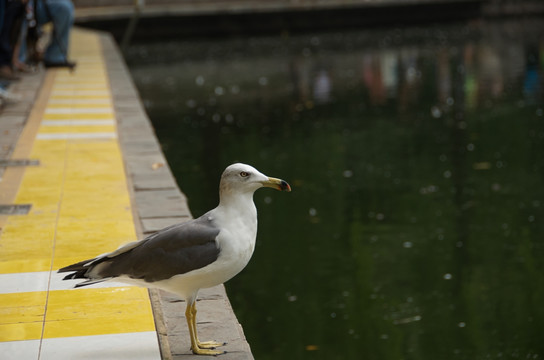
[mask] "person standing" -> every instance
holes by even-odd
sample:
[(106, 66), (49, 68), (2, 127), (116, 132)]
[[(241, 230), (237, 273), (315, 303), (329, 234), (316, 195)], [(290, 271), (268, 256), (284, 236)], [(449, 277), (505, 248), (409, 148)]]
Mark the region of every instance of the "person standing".
[(43, 63), (46, 68), (59, 67), (75, 68), (76, 63), (68, 60), (68, 53), (70, 34), (74, 21), (74, 6), (71, 0), (35, 0), (35, 12), (36, 20), (39, 26), (52, 22), (53, 27), (53, 31), (51, 35), (51, 39), (43, 55)]

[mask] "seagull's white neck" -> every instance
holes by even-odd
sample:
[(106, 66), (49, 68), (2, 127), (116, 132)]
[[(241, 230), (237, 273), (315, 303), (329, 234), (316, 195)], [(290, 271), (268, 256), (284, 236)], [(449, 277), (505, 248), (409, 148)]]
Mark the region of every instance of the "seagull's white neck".
[(256, 207), (253, 201), (253, 192), (236, 193), (221, 192), (219, 206), (214, 210), (217, 223), (225, 230), (225, 234), (230, 232), (231, 236), (231, 241), (235, 241), (237, 245), (224, 243), (219, 244), (226, 257), (230, 250), (237, 255), (230, 255), (237, 258), (241, 266), (240, 270), (247, 264), (254, 250), (257, 232), (257, 212)]
[(223, 189), (220, 193), (220, 202), (218, 208), (233, 215), (240, 216), (248, 216), (256, 219), (257, 215), (256, 207), (253, 201), (253, 192), (234, 192), (227, 189)]
[(257, 231), (257, 211), (252, 197), (253, 191), (242, 192), (236, 191), (240, 189), (221, 189), (220, 194), (220, 202), (218, 206), (208, 214), (213, 219), (216, 226), (221, 230), (216, 239), (220, 250), (219, 256), (216, 262), (221, 269), (221, 277), (226, 281), (242, 270), (248, 263), (254, 251), (255, 247)]

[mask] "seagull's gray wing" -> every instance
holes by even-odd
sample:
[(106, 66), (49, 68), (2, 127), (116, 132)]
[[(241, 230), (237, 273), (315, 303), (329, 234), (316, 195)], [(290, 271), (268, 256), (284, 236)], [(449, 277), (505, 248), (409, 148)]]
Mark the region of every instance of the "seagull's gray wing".
[(141, 241), (128, 244), (113, 252), (96, 258), (78, 263), (59, 270), (61, 272), (76, 271), (76, 274), (70, 274), (65, 278), (109, 279), (122, 276), (143, 280), (147, 282), (152, 282), (170, 278), (175, 275), (182, 274), (207, 266), (218, 258), (220, 250), (215, 239), (221, 230), (214, 225), (213, 220), (206, 214), (199, 218), (183, 223), (170, 226), (156, 233)]

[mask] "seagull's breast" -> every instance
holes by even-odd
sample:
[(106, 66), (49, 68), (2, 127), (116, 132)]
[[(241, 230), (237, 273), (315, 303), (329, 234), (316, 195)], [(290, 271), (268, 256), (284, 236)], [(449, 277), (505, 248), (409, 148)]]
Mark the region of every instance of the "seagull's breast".
[(257, 217), (256, 212), (237, 216), (233, 214), (225, 216), (219, 215), (215, 220), (221, 229), (217, 237), (217, 241), (220, 249), (218, 259), (216, 260), (217, 270), (223, 273), (222, 277), (224, 282), (238, 274), (248, 263), (254, 251), (257, 232)]

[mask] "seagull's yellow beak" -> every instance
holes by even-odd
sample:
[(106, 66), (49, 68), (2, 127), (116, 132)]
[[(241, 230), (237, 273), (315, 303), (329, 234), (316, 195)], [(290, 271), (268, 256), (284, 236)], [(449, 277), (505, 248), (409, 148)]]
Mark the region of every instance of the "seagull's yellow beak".
[(273, 188), (277, 190), (290, 192), (291, 188), (289, 184), (285, 181), (280, 179), (269, 177), (268, 180), (262, 182), (263, 186)]

